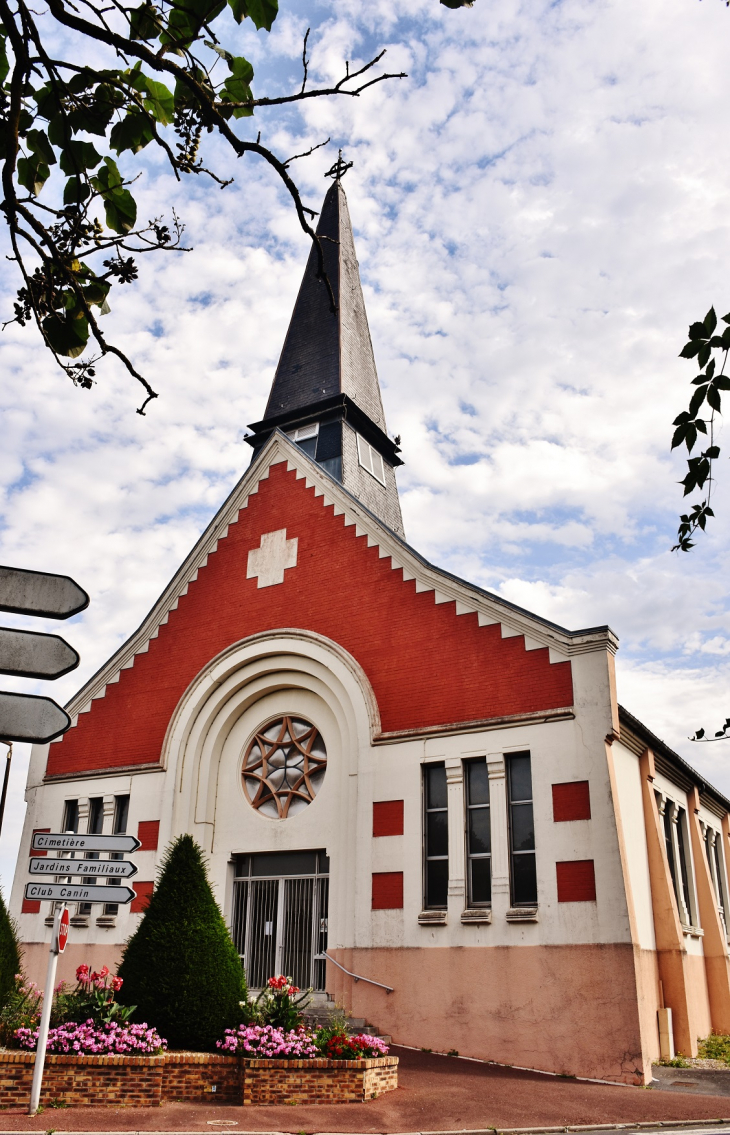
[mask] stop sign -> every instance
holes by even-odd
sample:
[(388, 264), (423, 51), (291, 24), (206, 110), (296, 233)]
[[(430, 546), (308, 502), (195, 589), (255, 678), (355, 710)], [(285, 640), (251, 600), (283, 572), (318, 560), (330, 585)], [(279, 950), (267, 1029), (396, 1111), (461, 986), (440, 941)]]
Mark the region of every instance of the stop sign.
[(69, 911), (67, 907), (62, 912), (59, 926), (58, 939), (58, 946), (59, 954), (63, 952), (66, 946), (69, 932)]

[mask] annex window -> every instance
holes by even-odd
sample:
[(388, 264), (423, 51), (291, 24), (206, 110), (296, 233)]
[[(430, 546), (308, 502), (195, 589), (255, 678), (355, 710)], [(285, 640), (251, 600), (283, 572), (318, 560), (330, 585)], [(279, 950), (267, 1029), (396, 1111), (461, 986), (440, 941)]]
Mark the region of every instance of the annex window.
[[(89, 813), (87, 830), (89, 834), (101, 834), (103, 829), (104, 802), (102, 797), (89, 799)], [(91, 903), (79, 903), (77, 910), (78, 915), (91, 915)], [(100, 852), (85, 852), (85, 858), (96, 860), (100, 858)], [(85, 877), (81, 881), (89, 885), (97, 883), (97, 879), (93, 877)]]
[(531, 772), (531, 758), (529, 753), (520, 753), (507, 756), (506, 760), (507, 770), (510, 849), (511, 900), (513, 906), (535, 906), (537, 902), (535, 840)]
[(76, 833), (78, 832), (79, 814), (79, 804), (78, 800), (67, 800), (64, 805), (64, 811), (62, 831)]
[(287, 435), (311, 457), (315, 458), (317, 446), (317, 440), (319, 432), (319, 423), (313, 423), (287, 432)]
[(358, 460), (360, 465), (384, 486), (386, 485), (384, 463), (381, 454), (375, 449), (359, 434), (357, 434)]
[[(113, 824), (113, 834), (126, 834), (129, 808), (129, 795), (115, 796)], [(104, 915), (113, 916), (118, 914), (118, 903), (107, 903), (104, 907)], [(111, 878), (107, 880), (110, 886), (121, 885), (123, 881), (119, 878)], [(110, 855), (111, 859), (123, 860), (124, 854), (118, 852)]]
[(491, 903), (491, 838), (489, 781), (486, 760), (482, 759), (467, 762), (465, 766), (468, 881), (468, 903), (469, 907), (486, 906)]
[(424, 843), (425, 863), (425, 888), (425, 909), (445, 909), (447, 905), (448, 871), (448, 836), (446, 771), (443, 765), (423, 765), (425, 837)]

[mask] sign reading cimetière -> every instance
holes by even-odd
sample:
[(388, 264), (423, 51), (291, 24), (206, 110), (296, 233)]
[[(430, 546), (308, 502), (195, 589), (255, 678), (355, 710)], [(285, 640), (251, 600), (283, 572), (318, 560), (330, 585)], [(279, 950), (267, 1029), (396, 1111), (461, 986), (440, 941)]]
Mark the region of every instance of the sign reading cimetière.
[(141, 847), (141, 842), (132, 835), (105, 835), (62, 833), (47, 833), (37, 832), (33, 835), (31, 847), (35, 851), (40, 850), (44, 851), (55, 850), (59, 851), (104, 852), (114, 853), (125, 852), (132, 853)]

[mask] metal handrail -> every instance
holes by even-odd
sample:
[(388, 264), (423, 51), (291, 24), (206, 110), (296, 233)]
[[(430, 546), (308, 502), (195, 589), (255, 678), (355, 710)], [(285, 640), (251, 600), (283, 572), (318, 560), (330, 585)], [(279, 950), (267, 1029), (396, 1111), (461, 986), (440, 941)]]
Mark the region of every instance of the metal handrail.
[(384, 989), (389, 993), (394, 992), (394, 988), (361, 975), (357, 975), (348, 970), (326, 952), (316, 955), (314, 960), (322, 961), (326, 960), (332, 963), (344, 973), (353, 978), (355, 982), (364, 981)]

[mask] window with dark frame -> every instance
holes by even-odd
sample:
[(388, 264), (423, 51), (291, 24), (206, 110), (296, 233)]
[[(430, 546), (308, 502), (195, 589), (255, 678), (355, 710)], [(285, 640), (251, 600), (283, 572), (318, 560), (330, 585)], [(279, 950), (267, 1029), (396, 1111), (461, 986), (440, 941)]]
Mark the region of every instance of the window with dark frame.
[(690, 891), (688, 866), (686, 849), (685, 844), (685, 832), (686, 814), (685, 810), (681, 808), (677, 808), (677, 839), (678, 843), (682, 891), (684, 899), (685, 908), (691, 921), (693, 921), (692, 914), (692, 907)]
[[(103, 797), (89, 799), (89, 813), (87, 830), (88, 834), (101, 834), (103, 827)], [(87, 916), (91, 914), (92, 903), (79, 903), (76, 914)], [(101, 857), (99, 852), (86, 852), (85, 859), (97, 860)], [(82, 882), (89, 885), (95, 884), (99, 881), (93, 877), (83, 877)]]
[(479, 759), (465, 762), (466, 808), (466, 828), (468, 875), (468, 905), (472, 907), (487, 906), (491, 904), (491, 835), (489, 781), (486, 759)]
[[(127, 827), (130, 795), (115, 796), (115, 803), (113, 823), (113, 834), (126, 834)], [(118, 914), (118, 903), (107, 903), (104, 907), (104, 916), (114, 916)], [(122, 884), (121, 878), (108, 878), (107, 883), (111, 886), (118, 886)], [(121, 860), (125, 857), (122, 852), (111, 853), (110, 858), (116, 860)]]
[(448, 833), (446, 772), (444, 765), (431, 764), (423, 766), (424, 792), (424, 876), (424, 909), (447, 909), (448, 874)]
[(510, 846), (511, 901), (513, 907), (537, 905), (536, 860), (530, 753), (515, 753), (506, 757), (508, 792), (508, 803)]
[[(64, 801), (64, 806), (62, 826), (62, 832), (78, 833), (79, 815), (79, 804), (78, 799)], [(62, 876), (58, 875), (55, 880), (59, 881), (72, 882), (72, 875)], [(63, 854), (60, 858), (67, 859), (75, 859), (75, 852), (69, 852)], [(52, 906), (52, 910), (56, 910), (59, 904), (55, 903)]]

